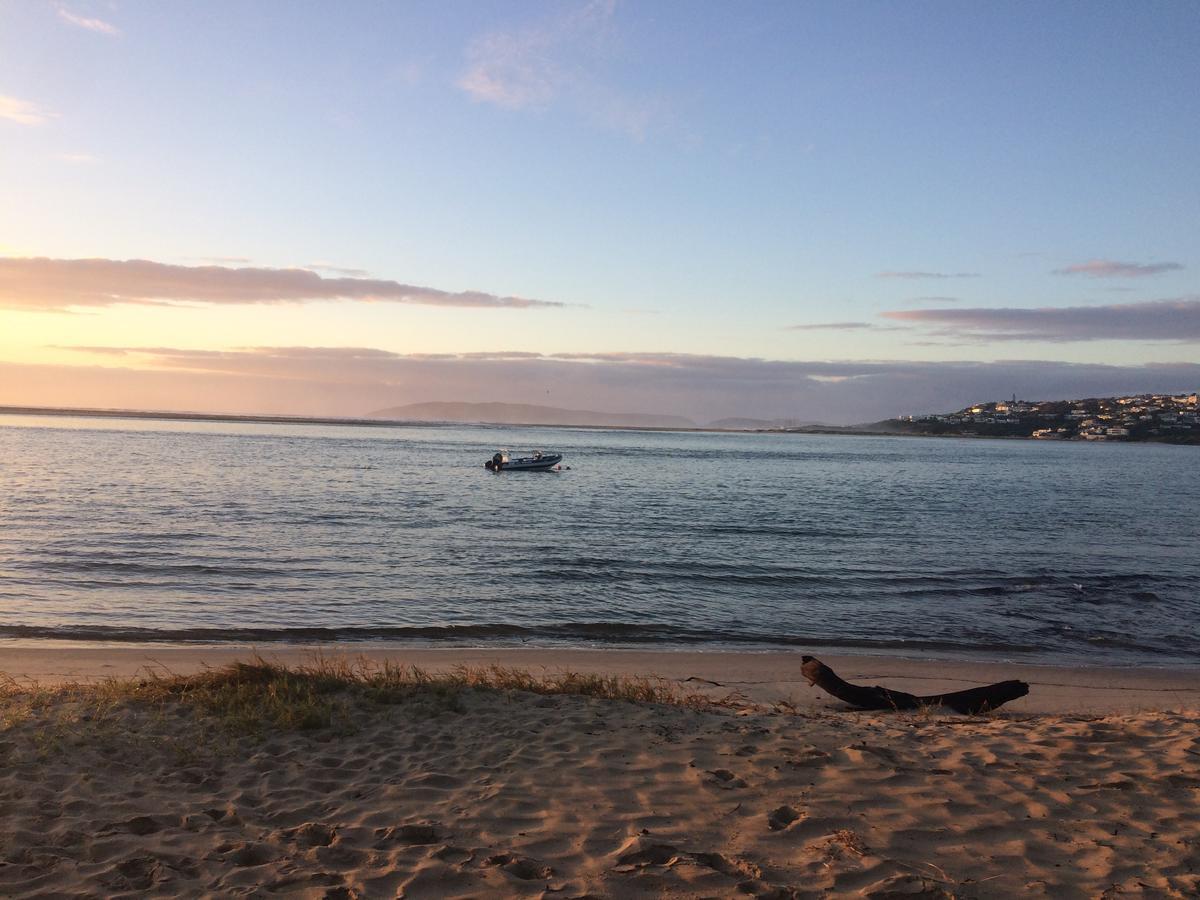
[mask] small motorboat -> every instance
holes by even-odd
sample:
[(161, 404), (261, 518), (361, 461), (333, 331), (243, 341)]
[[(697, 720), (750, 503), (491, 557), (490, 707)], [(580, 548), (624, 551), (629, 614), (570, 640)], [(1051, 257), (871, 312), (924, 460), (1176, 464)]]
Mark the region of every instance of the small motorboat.
[(508, 451), (498, 451), (493, 457), (485, 462), (485, 467), (492, 471), (546, 471), (556, 468), (562, 461), (564, 455), (551, 453), (547, 454), (540, 451), (533, 451), (530, 455), (521, 457), (512, 457)]

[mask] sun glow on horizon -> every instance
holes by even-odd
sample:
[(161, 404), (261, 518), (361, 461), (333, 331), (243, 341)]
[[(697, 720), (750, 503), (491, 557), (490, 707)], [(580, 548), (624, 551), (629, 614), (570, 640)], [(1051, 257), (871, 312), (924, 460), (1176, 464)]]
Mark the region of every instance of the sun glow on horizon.
[[(132, 405), (174, 390), (227, 403), (236, 378), (238, 403), (321, 411), (457, 391), (463, 400), (573, 395), (579, 404), (733, 415), (745, 405), (778, 417), (867, 419), (882, 412), (955, 407), (967, 388), (1009, 395), (1012, 382), (1087, 395), (1109, 387), (1190, 389), (1200, 341), (1200, 264), (1191, 238), (1200, 200), (1178, 187), (1191, 182), (1200, 97), (1199, 21), (1186, 4), (1093, 9), (1091, 30), (1066, 5), (1019, 16), (1002, 7), (851, 10), (837, 3), (755, 9), (716, 6), (682, 12), (606, 2), (503, 2), (491, 9), (397, 6), (383, 12), (298, 7), (284, 24), (268, 9), (134, 3), (116, 9), (0, 4), (0, 165), (10, 174), (0, 212), (0, 389), (7, 398), (98, 397), (108, 388)], [(299, 348), (306, 369), (282, 371), (281, 356), (246, 354), (247, 348)], [(325, 353), (321, 349), (369, 348), (376, 362)], [(501, 351), (527, 359), (497, 375)], [(867, 375), (837, 367), (881, 363)]]

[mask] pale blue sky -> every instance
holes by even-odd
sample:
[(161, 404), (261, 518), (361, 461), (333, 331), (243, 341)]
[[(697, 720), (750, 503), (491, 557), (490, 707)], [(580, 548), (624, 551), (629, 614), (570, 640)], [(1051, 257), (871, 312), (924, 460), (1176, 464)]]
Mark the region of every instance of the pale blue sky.
[[(524, 350), (543, 353), (657, 351), (793, 360), (1050, 360), (1125, 364), (1196, 361), (1200, 326), (1200, 53), (1200, 5), (1180, 3), (552, 3), (46, 2), (0, 0), (0, 253), (15, 257), (142, 259), (177, 265), (337, 266), (408, 284), (564, 302), (570, 309), (489, 311), (332, 303), (265, 311), (234, 306), (208, 312), (113, 307), (82, 326), (28, 324), (45, 313), (0, 312), (14, 335), (0, 353), (29, 361), (37, 333), (49, 344), (369, 346), (400, 353)], [(1183, 303), (1177, 340), (1162, 341), (1161, 308), (1147, 308), (1148, 340), (1116, 340), (1112, 332), (995, 328), (994, 310), (1012, 307), (1102, 307), (1164, 300)], [(888, 318), (888, 311), (980, 310), (976, 319)], [(864, 323), (872, 327), (788, 330), (827, 323)], [(890, 271), (971, 277), (880, 277)]]

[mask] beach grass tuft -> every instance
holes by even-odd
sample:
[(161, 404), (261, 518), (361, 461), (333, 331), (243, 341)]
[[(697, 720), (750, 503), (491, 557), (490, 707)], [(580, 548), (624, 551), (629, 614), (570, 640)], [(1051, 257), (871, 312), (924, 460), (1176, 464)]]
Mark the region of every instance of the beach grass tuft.
[(461, 665), (445, 671), (431, 671), (414, 666), (356, 658), (317, 655), (302, 664), (286, 665), (259, 657), (190, 674), (175, 674), (163, 668), (149, 667), (140, 677), (44, 686), (24, 684), (0, 674), (0, 735), (34, 718), (41, 728), (36, 743), (50, 748), (75, 735), (128, 732), (130, 715), (138, 717), (190, 716), (204, 734), (222, 733), (228, 736), (257, 735), (279, 730), (351, 732), (364, 709), (403, 705), (405, 716), (422, 717), (462, 712), (464, 695), (471, 692), (520, 693), (579, 696), (611, 701), (660, 704), (695, 709), (731, 708), (733, 698), (713, 698), (664, 678), (590, 674), (571, 671), (537, 673), (498, 665), (475, 667)]

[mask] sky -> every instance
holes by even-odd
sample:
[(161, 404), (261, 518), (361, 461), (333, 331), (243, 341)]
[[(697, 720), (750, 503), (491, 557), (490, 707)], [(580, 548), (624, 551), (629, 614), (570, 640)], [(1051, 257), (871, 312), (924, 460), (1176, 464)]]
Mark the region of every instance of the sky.
[(951, 409), (1004, 396), (1050, 399), (1200, 388), (1200, 8), (1194, 3), (711, 3), (614, 0), (432, 3), (178, 2), (0, 0), (0, 404), (349, 416), (422, 400), (498, 401), (688, 416), (702, 422), (732, 415), (843, 423)]

